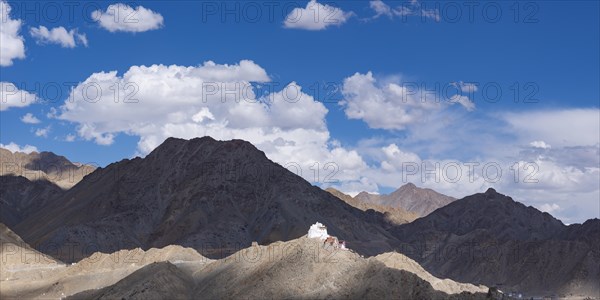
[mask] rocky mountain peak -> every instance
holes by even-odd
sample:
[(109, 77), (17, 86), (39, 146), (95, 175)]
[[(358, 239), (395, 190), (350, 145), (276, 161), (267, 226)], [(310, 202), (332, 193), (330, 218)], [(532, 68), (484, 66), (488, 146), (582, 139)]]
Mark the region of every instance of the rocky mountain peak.
[(490, 196), (500, 195), (504, 196), (504, 195), (496, 193), (498, 192), (493, 188), (488, 188), (484, 194)]
[(398, 189), (402, 189), (407, 190), (412, 190), (417, 188), (417, 186), (411, 182), (409, 182), (405, 184)]

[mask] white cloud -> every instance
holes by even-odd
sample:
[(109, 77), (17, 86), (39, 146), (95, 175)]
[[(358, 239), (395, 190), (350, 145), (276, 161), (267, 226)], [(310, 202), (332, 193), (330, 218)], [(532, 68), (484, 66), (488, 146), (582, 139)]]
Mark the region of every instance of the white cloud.
[[(423, 158), (406, 148), (401, 148), (396, 143), (382, 146), (370, 145), (368, 149), (358, 147), (357, 153), (373, 163), (360, 172), (361, 180), (355, 179), (342, 182), (335, 187), (346, 192), (356, 192), (358, 186), (378, 192), (380, 188), (394, 189), (410, 181), (422, 187), (431, 188), (442, 193), (459, 198), (475, 193), (482, 192), (491, 187), (512, 197), (516, 200), (550, 213), (564, 221), (573, 222), (581, 222), (589, 218), (598, 217), (600, 190), (600, 170), (598, 163), (599, 146), (594, 149), (595, 158), (591, 156), (586, 162), (583, 158), (579, 158), (581, 166), (575, 168), (570, 161), (561, 160), (563, 152), (556, 156), (550, 151), (543, 157), (529, 158), (518, 153), (518, 145), (512, 144), (512, 152), (505, 152), (503, 156), (492, 156), (461, 160), (444, 158), (444, 156)], [(497, 144), (485, 144), (486, 148), (501, 147)], [(431, 147), (437, 147), (437, 143), (432, 140)], [(500, 173), (495, 172), (497, 166)], [(567, 155), (574, 156), (573, 152)]]
[(66, 138), (65, 136), (65, 141), (67, 142), (71, 142), (75, 141), (76, 137), (75, 135), (71, 134), (67, 134)]
[(423, 17), (431, 19), (437, 22), (439, 22), (441, 19), (439, 12), (437, 9), (421, 9), (420, 12), (421, 17)]
[(38, 150), (35, 146), (27, 145), (26, 145), (22, 147), (17, 144), (13, 142), (10, 143), (6, 145), (2, 144), (0, 144), (0, 148), (3, 148), (8, 150), (14, 153), (17, 152), (21, 152), (29, 154), (29, 153), (34, 152), (38, 152)]
[(476, 83), (472, 83), (460, 81), (458, 82), (453, 82), (452, 85), (459, 89), (462, 92), (467, 93), (470, 95), (477, 91), (478, 89), (478, 87)]
[(13, 60), (25, 58), (25, 52), (24, 39), (19, 33), (22, 23), (20, 19), (13, 19), (10, 17), (11, 7), (6, 1), (0, 1), (0, 66), (10, 66), (13, 64)]
[(134, 10), (134, 8), (125, 4), (119, 3), (108, 6), (106, 11), (97, 10), (92, 13), (92, 18), (98, 22), (101, 27), (111, 32), (121, 31), (128, 32), (143, 32), (158, 29), (163, 26), (164, 20), (162, 15), (144, 7), (138, 5)]
[(449, 99), (450, 104), (451, 103), (458, 103), (462, 106), (468, 111), (472, 111), (475, 110), (475, 106), (474, 102), (470, 100), (467, 96), (459, 95), (458, 94), (453, 96)]
[(458, 103), (468, 111), (474, 111), (475, 105), (467, 96), (463, 95), (459, 88), (458, 94), (454, 95), (448, 99), (444, 99), (443, 89), (429, 90), (423, 89), (424, 85), (413, 82), (402, 82), (399, 77), (376, 78), (369, 72), (365, 74), (356, 73), (343, 81), (342, 90), (343, 100), (339, 103), (344, 109), (346, 116), (351, 119), (360, 119), (367, 123), (371, 128), (393, 130), (404, 130), (408, 127), (420, 123), (428, 123), (438, 114), (450, 105)]
[(521, 143), (525, 144), (533, 140), (543, 140), (544, 142), (556, 147), (572, 146), (593, 146), (600, 143), (600, 110), (595, 108), (588, 109), (571, 109), (536, 111), (530, 111), (515, 113), (506, 113), (501, 115), (500, 118), (506, 121), (511, 127), (511, 131), (518, 133)]
[(374, 10), (377, 14), (372, 18), (377, 18), (383, 15), (387, 16), (391, 18), (393, 15), (392, 16), (392, 11), (389, 5), (385, 4), (383, 1), (379, 0), (374, 0), (376, 1), (370, 1), (369, 4), (370, 8)]
[(30, 33), (33, 38), (40, 44), (58, 44), (65, 48), (75, 48), (78, 43), (83, 45), (87, 47), (88, 43), (85, 34), (79, 34), (76, 29), (72, 29), (68, 31), (63, 27), (56, 27), (49, 30), (49, 29), (44, 26), (40, 26), (36, 28), (34, 27), (30, 28)]
[(364, 191), (369, 193), (378, 194), (379, 187), (376, 183), (372, 182), (366, 177), (360, 177), (359, 179), (352, 181), (345, 181), (335, 184), (328, 184), (323, 188), (329, 187), (333, 187), (340, 191), (353, 197), (360, 193)]
[(26, 113), (21, 119), (22, 122), (28, 124), (37, 124), (41, 122), (39, 119), (32, 114), (30, 113)]
[(440, 108), (440, 104), (435, 101), (427, 101), (427, 99), (421, 99), (416, 91), (412, 91), (411, 88), (395, 82), (387, 83), (381, 83), (376, 80), (370, 71), (366, 74), (361, 74), (357, 73), (343, 80), (342, 93), (345, 99), (339, 103), (345, 108), (346, 116), (351, 119), (362, 119), (372, 128), (400, 130), (411, 124), (426, 121), (427, 114)]
[(0, 82), (0, 111), (4, 111), (12, 107), (24, 107), (34, 103), (37, 99), (36, 95), (30, 93), (26, 91), (20, 90), (13, 83), (7, 82)]
[(381, 163), (381, 169), (385, 171), (391, 172), (395, 171), (402, 170), (404, 164), (408, 163), (412, 163), (421, 164), (421, 160), (419, 156), (414, 153), (402, 151), (396, 144), (391, 144), (381, 148), (385, 156)]
[(287, 28), (311, 30), (323, 30), (332, 25), (339, 26), (346, 22), (354, 14), (351, 12), (345, 12), (340, 8), (316, 2), (316, 0), (312, 0), (307, 3), (306, 8), (295, 8), (288, 14), (284, 21), (284, 27)]
[(387, 16), (391, 18), (395, 17), (395, 16), (403, 18), (410, 16), (418, 16), (418, 17), (431, 19), (437, 22), (439, 22), (441, 19), (438, 9), (431, 9), (423, 8), (419, 2), (414, 0), (399, 6), (392, 8), (380, 0), (376, 0), (374, 1), (370, 1), (370, 8), (374, 10), (375, 14), (372, 18), (373, 19), (377, 18), (383, 15)]
[(79, 43), (81, 43), (83, 46), (88, 47), (88, 40), (86, 35), (84, 34), (82, 34), (76, 33), (76, 37)]
[[(488, 187), (492, 187), (516, 200), (543, 210), (550, 211), (556, 203), (552, 214), (565, 222), (581, 222), (589, 218), (598, 217), (600, 192), (600, 144), (598, 130), (600, 111), (581, 109), (531, 111), (518, 113), (462, 114), (448, 110), (434, 111), (429, 122), (413, 124), (404, 131), (401, 138), (375, 138), (361, 141), (355, 150), (369, 165), (360, 174), (369, 185), (361, 184), (356, 177), (336, 185), (342, 191), (356, 191), (358, 186), (377, 191), (397, 188), (408, 181), (459, 198), (472, 194), (485, 191)], [(456, 174), (454, 170), (458, 164), (462, 173), (458, 180), (453, 180)], [(502, 173), (499, 179), (495, 182), (495, 166), (499, 167)], [(485, 165), (489, 167), (487, 177), (484, 173)], [(477, 163), (471, 171), (469, 163)], [(568, 126), (568, 130), (560, 129), (559, 126)]]
[(40, 128), (36, 129), (35, 134), (36, 136), (40, 137), (44, 137), (44, 138), (48, 137), (49, 132), (50, 132), (51, 127), (49, 124), (49, 126), (42, 128)]
[[(56, 118), (76, 122), (78, 135), (85, 140), (92, 140), (99, 144), (110, 145), (118, 133), (123, 133), (139, 137), (137, 151), (142, 155), (147, 154), (168, 137), (190, 138), (208, 135), (223, 140), (238, 138), (250, 141), (267, 154), (269, 158), (283, 165), (296, 163), (303, 178), (315, 182), (334, 180), (347, 180), (357, 177), (360, 170), (368, 167), (356, 151), (348, 150), (335, 143), (330, 143), (330, 135), (324, 120), (328, 110), (311, 96), (303, 92), (301, 87), (295, 82), (276, 87), (264, 96), (256, 96), (258, 90), (252, 85), (259, 82), (266, 86), (270, 80), (265, 70), (254, 62), (243, 60), (233, 66), (208, 62), (198, 66), (185, 66), (171, 65), (133, 66), (122, 75), (118, 75), (116, 71), (94, 73), (72, 90), (72, 101), (65, 101), (59, 112), (55, 113)], [(124, 101), (133, 88), (121, 90), (118, 96), (120, 101), (116, 102), (113, 93), (103, 93), (100, 99), (82, 99), (84, 89), (96, 86), (104, 91), (115, 86), (125, 87), (127, 83), (135, 85), (137, 103), (128, 103)], [(317, 175), (310, 167), (316, 165), (320, 171)], [(326, 164), (335, 161), (335, 166)]]
[(534, 148), (545, 149), (550, 149), (551, 147), (551, 145), (547, 144), (543, 141), (534, 141), (529, 144), (529, 145)]
[(478, 83), (471, 83), (460, 81), (451, 83), (449, 84), (457, 89), (457, 93), (449, 98), (449, 103), (458, 103), (462, 105), (467, 111), (471, 111), (475, 110), (475, 103), (470, 98), (474, 98), (475, 93), (478, 89)]

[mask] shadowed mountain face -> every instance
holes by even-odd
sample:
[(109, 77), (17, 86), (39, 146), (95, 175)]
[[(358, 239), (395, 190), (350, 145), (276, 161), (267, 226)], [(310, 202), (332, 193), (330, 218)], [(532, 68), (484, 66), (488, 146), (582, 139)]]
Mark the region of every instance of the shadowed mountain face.
[(12, 227), (26, 218), (35, 212), (41, 207), (46, 205), (56, 198), (64, 193), (62, 189), (50, 182), (43, 180), (31, 181), (24, 177), (18, 176), (0, 176), (0, 222)]
[(392, 193), (387, 195), (370, 194), (366, 192), (359, 193), (354, 199), (364, 203), (373, 204), (385, 207), (399, 208), (415, 214), (419, 217), (426, 216), (435, 210), (448, 204), (455, 200), (455, 198), (441, 194), (433, 190), (420, 188), (411, 183), (407, 183)]
[(402, 242), (401, 251), (417, 261), (436, 276), (451, 278), (458, 281), (500, 286), (504, 290), (524, 291), (531, 295), (545, 295), (556, 293), (567, 295), (572, 294), (597, 295), (600, 291), (600, 219), (590, 220), (583, 224), (567, 226), (547, 213), (543, 213), (532, 207), (528, 207), (490, 189), (485, 193), (477, 194), (463, 198), (437, 210), (425, 217), (408, 224), (391, 229)]
[[(15, 231), (31, 244), (64, 246), (76, 243), (81, 250), (111, 252), (122, 248), (143, 247), (161, 247), (173, 244), (193, 247), (207, 257), (221, 257), (234, 250), (250, 245), (253, 240), (262, 244), (296, 238), (305, 234), (310, 225), (318, 221), (327, 225), (329, 233), (347, 241), (352, 248), (365, 254), (375, 254), (392, 249), (394, 238), (383, 228), (387, 225), (382, 214), (373, 211), (364, 212), (340, 201), (333, 196), (267, 159), (265, 155), (248, 142), (237, 140), (222, 142), (207, 137), (190, 140), (169, 139), (143, 159), (124, 160), (97, 170), (44, 209), (15, 227)], [(70, 262), (78, 257), (66, 257), (63, 251), (59, 257)]]
[(4, 148), (0, 148), (0, 175), (7, 175), (22, 176), (32, 181), (45, 180), (49, 181), (65, 189), (72, 187), (86, 175), (92, 172), (96, 168), (90, 165), (86, 165), (74, 164), (63, 156), (57, 155), (51, 152), (33, 152), (28, 154), (20, 152), (12, 152)]

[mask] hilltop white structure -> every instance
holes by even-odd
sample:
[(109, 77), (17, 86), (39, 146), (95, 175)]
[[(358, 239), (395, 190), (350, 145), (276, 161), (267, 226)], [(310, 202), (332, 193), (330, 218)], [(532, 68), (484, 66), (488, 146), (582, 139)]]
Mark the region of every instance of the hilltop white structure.
[(322, 240), (324, 240), (330, 235), (328, 235), (326, 226), (318, 222), (310, 226), (308, 233), (308, 238), (318, 238)]

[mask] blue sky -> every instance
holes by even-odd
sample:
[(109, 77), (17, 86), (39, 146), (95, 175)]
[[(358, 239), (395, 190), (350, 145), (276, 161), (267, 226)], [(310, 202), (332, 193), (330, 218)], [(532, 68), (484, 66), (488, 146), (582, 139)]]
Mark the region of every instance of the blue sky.
[[(460, 197), (492, 185), (519, 200), (560, 216), (566, 223), (599, 216), (599, 81), (599, 5), (597, 1), (501, 2), (478, 2), (470, 21), (469, 2), (422, 1), (250, 2), (140, 1), (112, 7), (124, 15), (133, 12), (134, 24), (124, 24), (110, 15), (112, 2), (78, 3), (70, 15), (69, 7), (57, 2), (7, 1), (11, 13), (3, 17), (3, 37), (15, 37), (16, 50), (3, 50), (0, 80), (38, 98), (26, 106), (2, 103), (0, 144), (23, 148), (27, 145), (61, 154), (77, 162), (94, 162), (101, 166), (121, 159), (145, 154), (169, 135), (191, 138), (207, 132), (219, 138), (243, 138), (251, 141), (278, 163), (297, 162), (305, 172), (301, 175), (319, 186), (332, 185), (352, 194), (363, 190), (386, 193), (401, 185), (407, 170), (401, 162), (433, 163), (498, 162), (508, 179), (493, 183), (476, 177), (473, 182), (437, 182), (427, 177), (416, 184)], [(293, 81), (308, 98), (254, 113), (255, 106), (203, 106), (184, 79), (175, 83), (164, 74), (197, 68), (182, 78), (205, 81), (218, 72), (204, 65), (207, 60), (222, 68), (228, 82), (251, 83), (259, 97), (266, 87), (273, 87), (272, 97)], [(71, 90), (87, 80), (99, 80), (92, 73), (115, 71), (105, 83), (138, 79), (138, 103), (108, 105), (105, 98), (91, 106), (76, 98), (72, 106), (64, 105)], [(530, 184), (510, 180), (511, 162), (536, 163), (538, 183)], [(415, 87), (413, 96), (438, 96), (445, 101), (430, 104), (401, 102), (392, 87)], [(333, 184), (314, 177), (310, 167), (317, 161), (322, 169), (329, 161), (339, 165)], [(123, 75), (134, 66), (165, 65), (154, 70), (136, 70), (128, 77)], [(198, 121), (183, 121), (191, 111), (209, 112)], [(24, 115), (31, 114), (40, 123), (22, 122)], [(105, 23), (91, 13), (96, 10), (106, 16)], [(53, 28), (63, 27), (66, 34), (52, 33)], [(491, 102), (497, 87), (503, 95)], [(3, 85), (3, 93), (12, 95), (14, 90)], [(452, 98), (462, 88), (463, 99)], [(59, 96), (53, 91), (56, 86), (63, 87)], [(11, 31), (7, 24), (18, 27), (18, 31)], [(153, 82), (158, 90), (148, 90)], [(315, 19), (314, 11), (324, 12)], [(439, 96), (449, 90), (450, 97)]]

